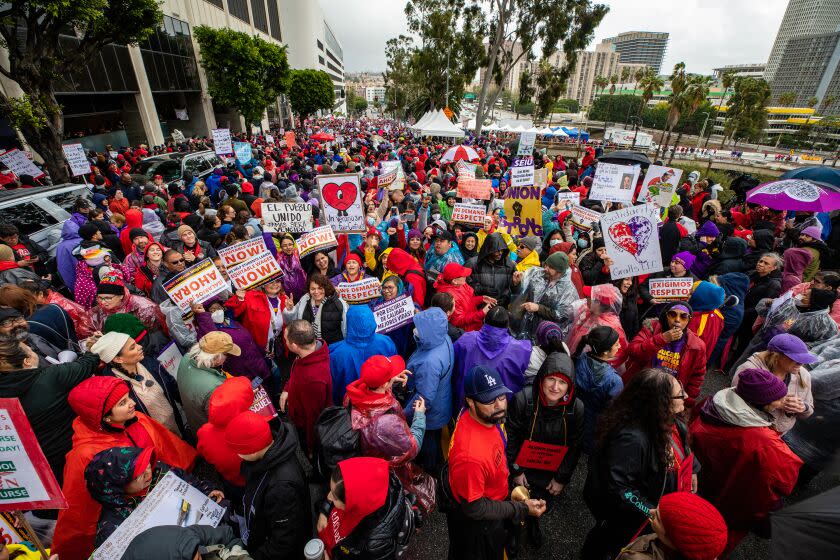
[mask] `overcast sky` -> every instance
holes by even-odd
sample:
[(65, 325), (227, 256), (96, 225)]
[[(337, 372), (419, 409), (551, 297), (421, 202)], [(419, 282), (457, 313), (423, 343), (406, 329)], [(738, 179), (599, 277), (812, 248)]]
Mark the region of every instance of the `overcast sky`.
[[(668, 32), (670, 36), (662, 72), (669, 73), (675, 63), (684, 61), (689, 72), (710, 74), (713, 68), (728, 64), (766, 62), (788, 2), (783, 0), (614, 0), (605, 0), (611, 9), (596, 31), (590, 50), (604, 38), (626, 31), (638, 30)], [(403, 0), (320, 0), (328, 22), (342, 44), (345, 70), (349, 72), (385, 70), (384, 46), (388, 39), (407, 32)]]

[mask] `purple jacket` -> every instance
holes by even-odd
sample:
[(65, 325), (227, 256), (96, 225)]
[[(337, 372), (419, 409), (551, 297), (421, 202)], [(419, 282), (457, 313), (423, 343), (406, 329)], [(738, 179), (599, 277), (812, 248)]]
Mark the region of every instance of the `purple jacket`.
[(480, 330), (464, 333), (454, 344), (455, 363), (452, 376), (453, 394), (453, 417), (457, 417), (464, 404), (464, 379), (467, 372), (475, 365), (485, 365), (498, 372), (505, 386), (515, 394), (525, 385), (524, 373), (529, 363), (532, 346), (529, 340), (518, 340), (512, 337), (507, 329), (484, 324)]
[(65, 285), (72, 293), (75, 289), (76, 271), (76, 267), (78, 260), (72, 253), (75, 248), (81, 243), (81, 238), (78, 233), (80, 224), (72, 217), (65, 221), (62, 227), (61, 236), (62, 240), (59, 244), (56, 251), (56, 261), (58, 273)]
[(306, 274), (302, 267), (299, 259), (296, 254), (288, 255), (279, 250), (276, 259), (280, 267), (284, 274), (282, 281), (283, 287), (286, 294), (291, 294), (295, 301), (299, 301), (307, 289), (306, 280)]
[(211, 331), (223, 331), (230, 335), (234, 343), (241, 348), (241, 356), (236, 356), (229, 355), (223, 365), (223, 370), (234, 376), (244, 376), (252, 380), (258, 376), (264, 380), (268, 378), (270, 374), (264, 355), (254, 341), (251, 335), (243, 326), (232, 319), (229, 325), (219, 325), (213, 322), (210, 312), (195, 313), (196, 337), (200, 338)]

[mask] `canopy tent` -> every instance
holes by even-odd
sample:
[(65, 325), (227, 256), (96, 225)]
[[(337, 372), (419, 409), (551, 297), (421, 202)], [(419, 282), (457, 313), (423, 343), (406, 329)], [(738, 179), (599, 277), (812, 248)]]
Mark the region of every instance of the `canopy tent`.
[(538, 135), (548, 136), (553, 135), (553, 131), (552, 129), (548, 127), (543, 127), (545, 128), (538, 129), (537, 132)]
[(540, 134), (540, 132), (538, 128), (532, 126), (524, 131), (524, 132)]
[(589, 141), (589, 133), (587, 132), (581, 131), (577, 128), (573, 128), (561, 127), (561, 128), (565, 134), (571, 138), (579, 139), (579, 137), (584, 141)]
[(428, 111), (413, 125), (410, 127), (414, 129), (422, 128), (423, 125), (433, 119), (435, 115), (435, 111)]
[(421, 135), (426, 136), (438, 136), (459, 138), (463, 138), (465, 134), (463, 130), (451, 122), (445, 115), (442, 110), (432, 113), (427, 120), (428, 113), (416, 124), (411, 128)]
[(556, 127), (551, 130), (553, 131), (552, 135), (556, 137), (568, 137), (568, 134), (564, 131), (562, 127)]

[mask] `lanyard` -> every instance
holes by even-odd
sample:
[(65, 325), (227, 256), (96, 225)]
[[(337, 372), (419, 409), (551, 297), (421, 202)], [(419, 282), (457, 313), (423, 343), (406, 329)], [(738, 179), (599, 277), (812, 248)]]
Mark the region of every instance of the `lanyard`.
[(247, 529), (250, 534), (250, 521), (253, 514), (253, 504), (256, 497), (259, 493), (260, 489), (266, 478), (269, 472), (265, 472), (263, 476), (258, 485), (252, 497), (250, 507), (246, 507), (245, 501), (245, 497), (243, 494), (242, 503), (246, 529)]

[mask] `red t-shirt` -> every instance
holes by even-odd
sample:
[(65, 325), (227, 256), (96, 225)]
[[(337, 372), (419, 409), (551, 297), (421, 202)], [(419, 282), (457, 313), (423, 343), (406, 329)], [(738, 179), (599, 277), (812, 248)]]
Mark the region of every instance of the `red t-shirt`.
[(494, 500), (506, 500), (508, 496), (508, 478), (509, 474), (505, 454), (505, 437), (500, 426), (483, 426), (471, 417), (469, 412), (464, 412), (458, 422), (453, 436), (449, 457), (449, 481), (453, 494), (459, 501), (472, 502), (484, 497)]

